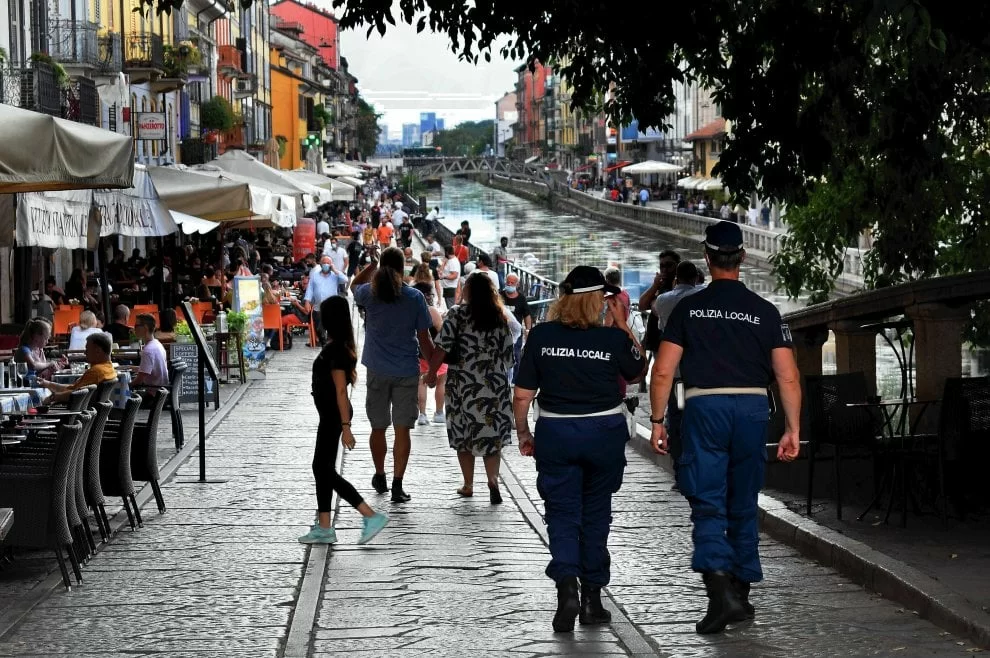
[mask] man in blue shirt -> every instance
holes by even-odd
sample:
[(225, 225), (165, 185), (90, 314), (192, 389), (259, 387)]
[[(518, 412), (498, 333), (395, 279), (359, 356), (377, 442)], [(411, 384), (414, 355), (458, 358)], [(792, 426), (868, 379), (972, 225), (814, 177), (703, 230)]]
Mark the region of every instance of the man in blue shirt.
[(386, 428), (393, 425), (395, 436), (393, 448), (394, 470), (391, 502), (404, 503), (412, 498), (403, 489), (403, 479), (411, 449), (410, 432), (418, 417), (419, 362), (420, 352), (428, 362), (433, 355), (434, 344), (429, 331), (433, 321), (422, 293), (403, 283), (404, 255), (397, 247), (389, 247), (382, 253), (380, 265), (375, 260), (355, 277), (351, 284), (356, 304), (365, 309), (365, 338), (361, 361), (367, 367), (367, 388), (366, 411), (372, 430), (370, 444), (376, 471), (371, 483), (378, 493), (389, 492), (385, 470), (385, 458), (387, 453)]
[(307, 312), (311, 313), (319, 341), (322, 346), (325, 342), (325, 331), (322, 325), (320, 314), (320, 306), (325, 299), (338, 295), (342, 286), (346, 286), (347, 280), (345, 276), (335, 270), (332, 259), (328, 254), (321, 257), (319, 269), (311, 274), (304, 298)]

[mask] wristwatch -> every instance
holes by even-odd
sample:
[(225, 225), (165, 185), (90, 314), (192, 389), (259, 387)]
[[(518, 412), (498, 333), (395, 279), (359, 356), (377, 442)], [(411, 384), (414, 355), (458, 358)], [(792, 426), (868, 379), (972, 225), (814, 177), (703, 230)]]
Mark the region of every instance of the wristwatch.
[(650, 417), (649, 419), (652, 424), (664, 425), (664, 417), (656, 418)]

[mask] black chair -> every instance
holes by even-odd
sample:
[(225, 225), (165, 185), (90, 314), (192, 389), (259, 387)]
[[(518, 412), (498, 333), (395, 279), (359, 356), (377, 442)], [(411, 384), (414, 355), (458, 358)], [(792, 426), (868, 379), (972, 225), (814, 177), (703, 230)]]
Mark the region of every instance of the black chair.
[(67, 549), (77, 581), (82, 582), (81, 569), (71, 549), (73, 537), (66, 514), (69, 472), (71, 468), (73, 453), (81, 439), (82, 423), (77, 422), (69, 424), (63, 424), (58, 428), (56, 448), (40, 466), (36, 464), (27, 465), (12, 463), (6, 458), (0, 468), (0, 507), (13, 508), (16, 521), (5, 539), (5, 545), (35, 548), (52, 548), (55, 552), (66, 589), (71, 590), (71, 583), (62, 550)]
[(159, 483), (159, 466), (157, 456), (157, 436), (160, 417), (164, 406), (169, 396), (169, 392), (163, 388), (146, 390), (145, 399), (149, 407), (149, 413), (147, 419), (143, 421), (136, 421), (134, 425), (131, 454), (131, 475), (134, 480), (150, 482), (160, 514), (165, 513), (166, 509)]
[(90, 402), (91, 405), (98, 403), (110, 401), (114, 389), (118, 383), (115, 379), (97, 384), (95, 392)]
[[(86, 518), (84, 496), (77, 503), (77, 496), (83, 493), (82, 488), (83, 468), (86, 444), (88, 440), (90, 428), (95, 417), (95, 412), (86, 411), (79, 413), (79, 419), (82, 427), (79, 440), (75, 443), (71, 457), (70, 469), (68, 473), (66, 491), (66, 517), (74, 538), (73, 546), (70, 550), (75, 551), (76, 557), (80, 562), (86, 562), (91, 554), (96, 548), (94, 540)], [(81, 504), (84, 511), (82, 515), (78, 512)]]
[(69, 398), (66, 404), (67, 409), (71, 411), (85, 411), (89, 406), (90, 401), (96, 390), (96, 385), (91, 385), (79, 388), (69, 393)]
[(100, 479), (100, 459), (102, 443), (106, 424), (113, 406), (110, 401), (95, 403), (96, 416), (91, 427), (85, 453), (82, 479), (84, 504), (92, 511), (102, 538), (103, 542), (109, 541), (112, 533), (105, 509), (105, 499), (102, 491)]
[(169, 393), (165, 402), (164, 410), (169, 412), (170, 416), (173, 437), (177, 452), (184, 446), (184, 430), (180, 407), (179, 397), (180, 391), (179, 383), (187, 367), (186, 361), (179, 359), (172, 359), (170, 363), (170, 373), (169, 384), (167, 388)]
[(104, 495), (121, 497), (132, 531), (138, 526), (143, 526), (136, 500), (131, 470), (131, 457), (134, 428), (141, 402), (141, 396), (133, 395), (127, 400), (121, 419), (110, 419), (106, 421), (100, 455), (100, 476), (101, 488)]
[(863, 404), (867, 403), (867, 386), (864, 372), (854, 372), (845, 374), (808, 376), (804, 378), (809, 425), (807, 515), (812, 515), (812, 499), (816, 458), (821, 445), (829, 445), (833, 448), (835, 481), (835, 497), (838, 519), (842, 519), (841, 468), (841, 459), (854, 457), (875, 459), (877, 447), (876, 434), (877, 425), (874, 415), (866, 408), (851, 408), (845, 405), (852, 403)]

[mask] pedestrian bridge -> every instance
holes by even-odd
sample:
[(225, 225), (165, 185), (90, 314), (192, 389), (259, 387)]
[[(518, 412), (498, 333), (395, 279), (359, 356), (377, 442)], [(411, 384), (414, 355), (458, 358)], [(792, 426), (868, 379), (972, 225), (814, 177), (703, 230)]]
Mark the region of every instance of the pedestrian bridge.
[(526, 163), (499, 157), (423, 157), (419, 158), (404, 158), (404, 166), (419, 180), (452, 176), (459, 176), (493, 174), (516, 178), (523, 178), (546, 182), (551, 180), (542, 164)]

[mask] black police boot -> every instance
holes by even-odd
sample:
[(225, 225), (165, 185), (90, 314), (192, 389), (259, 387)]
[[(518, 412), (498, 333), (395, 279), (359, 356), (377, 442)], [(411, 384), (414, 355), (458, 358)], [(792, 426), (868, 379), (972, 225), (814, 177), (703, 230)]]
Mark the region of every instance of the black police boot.
[(696, 631), (700, 634), (711, 634), (723, 631), (727, 624), (746, 620), (746, 612), (740, 600), (731, 575), (720, 571), (705, 573), (703, 578), (709, 602), (705, 617), (696, 624)]
[(601, 587), (581, 583), (581, 604), (579, 620), (582, 625), (587, 625), (608, 624), (611, 620), (611, 613), (603, 607), (601, 600)]
[(750, 588), (750, 583), (742, 581), (733, 575), (733, 583), (739, 599), (745, 611), (747, 620), (755, 618), (755, 608), (749, 601)]
[(553, 619), (552, 625), (555, 632), (573, 632), (575, 619), (578, 615), (580, 607), (577, 578), (569, 575), (557, 583), (557, 609)]

